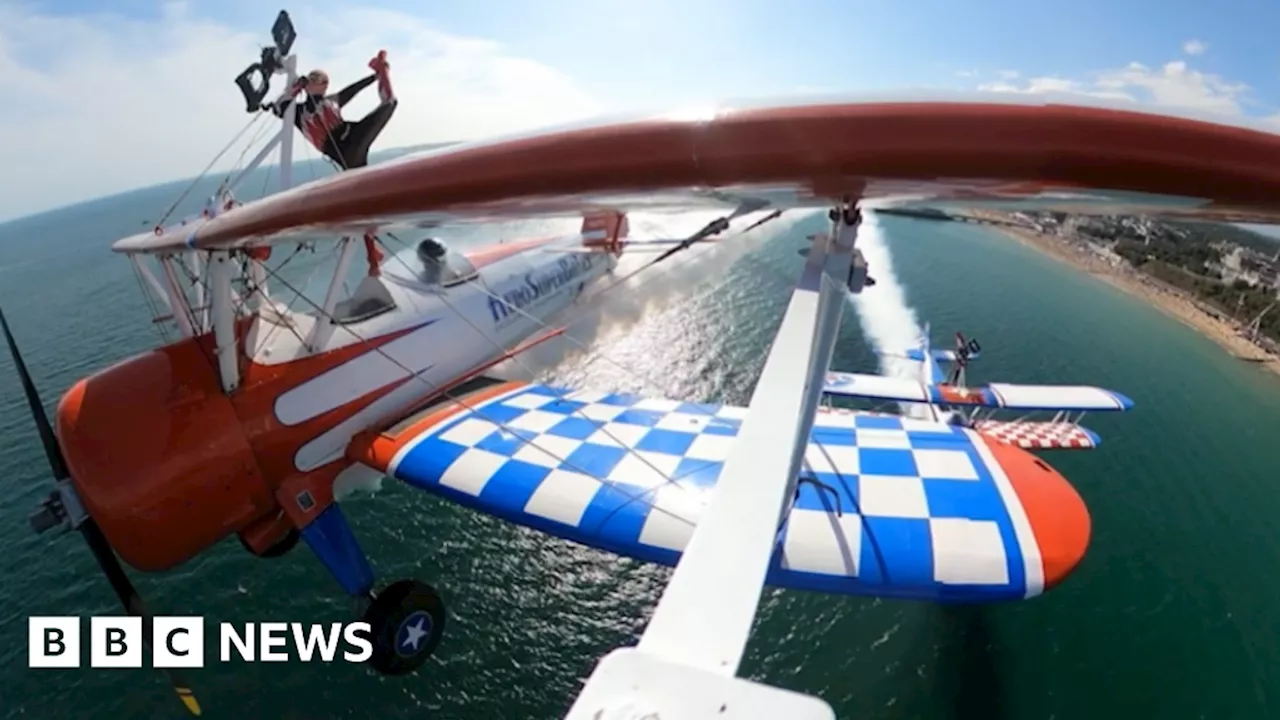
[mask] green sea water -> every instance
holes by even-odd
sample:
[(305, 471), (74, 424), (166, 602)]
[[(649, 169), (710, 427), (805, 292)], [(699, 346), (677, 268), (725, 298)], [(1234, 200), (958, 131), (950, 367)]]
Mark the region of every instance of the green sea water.
[[(823, 696), (843, 718), (1259, 718), (1280, 712), (1280, 380), (1238, 361), (1165, 315), (1028, 248), (970, 226), (884, 219), (894, 270), (919, 321), (930, 321), (940, 342), (957, 329), (980, 339), (984, 354), (970, 371), (971, 379), (1098, 384), (1124, 392), (1137, 402), (1132, 413), (1086, 419), (1105, 439), (1096, 452), (1047, 456), (1079, 489), (1092, 511), (1093, 537), (1087, 558), (1066, 584), (1033, 601), (978, 609), (767, 590), (742, 671), (759, 680)], [(346, 511), (383, 582), (412, 575), (439, 586), (451, 611), (447, 637), (436, 656), (417, 675), (392, 680), (343, 663), (215, 664), (190, 673), (207, 718), (550, 718), (562, 716), (599, 655), (639, 635), (669, 572), (510, 526), (388, 481), (378, 492), (346, 499)], [(785, 302), (803, 236), (823, 226), (817, 219), (781, 226), (753, 248), (657, 283), (589, 332), (593, 349), (544, 368), (550, 378), (605, 389), (641, 390), (679, 398), (746, 402)], [(26, 667), (27, 616), (115, 613), (115, 600), (78, 537), (35, 537), (25, 515), (52, 484), (6, 356), (0, 365), (0, 718), (180, 718), (184, 712), (155, 670), (31, 670)], [(160, 341), (128, 262), (106, 250), (110, 239), (144, 227), (174, 187), (125, 195), (0, 226), (0, 298), (48, 406), (77, 378)], [(201, 614), (213, 621), (345, 621), (351, 609), (333, 581), (303, 547), (282, 560), (255, 560), (230, 539), (180, 569), (134, 579), (157, 614)], [(874, 355), (851, 305), (835, 362), (842, 369), (874, 369)], [(323, 252), (294, 266), (301, 278)]]

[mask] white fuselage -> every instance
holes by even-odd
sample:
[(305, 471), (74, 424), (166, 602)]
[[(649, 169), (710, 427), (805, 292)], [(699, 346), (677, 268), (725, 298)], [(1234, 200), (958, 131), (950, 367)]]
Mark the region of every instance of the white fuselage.
[[(299, 471), (310, 471), (339, 457), (356, 433), (390, 418), (448, 386), (458, 378), (501, 357), (521, 342), (549, 328), (545, 322), (571, 305), (583, 291), (616, 266), (615, 257), (602, 253), (555, 252), (556, 248), (582, 248), (579, 235), (518, 252), (480, 267), (477, 278), (448, 287), (426, 285), (416, 271), (388, 261), (381, 279), (397, 305), (394, 310), (353, 325), (338, 326), (320, 352), (328, 352), (402, 331), (406, 333), (313, 377), (305, 378), (278, 396), (273, 409), (277, 420), (287, 426), (299, 425), (379, 391), (387, 393), (303, 445), (294, 456)], [(270, 322), (259, 320), (249, 338), (255, 363), (276, 364), (307, 356), (299, 336), (305, 338), (309, 328), (299, 326), (296, 333), (270, 327)], [(298, 326), (315, 319), (299, 318)], [(254, 337), (264, 337), (263, 343), (253, 344)]]

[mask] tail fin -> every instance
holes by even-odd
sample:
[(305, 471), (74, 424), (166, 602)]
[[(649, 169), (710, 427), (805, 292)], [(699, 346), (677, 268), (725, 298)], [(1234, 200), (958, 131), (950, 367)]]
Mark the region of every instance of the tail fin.
[(622, 241), (629, 235), (629, 222), (625, 213), (618, 211), (597, 211), (584, 214), (581, 230), (584, 246), (590, 248), (600, 248), (618, 254), (622, 252)]

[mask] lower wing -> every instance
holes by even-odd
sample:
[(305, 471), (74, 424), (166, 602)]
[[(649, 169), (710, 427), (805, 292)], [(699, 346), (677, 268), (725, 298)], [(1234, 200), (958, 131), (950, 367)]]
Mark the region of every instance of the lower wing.
[[(833, 593), (981, 603), (1034, 596), (1063, 579), (1078, 563), (1087, 547), (1090, 523), (1086, 507), (1067, 481), (1032, 455), (967, 429), (895, 416), (826, 409), (816, 417), (793, 502), (781, 525), (768, 581), (771, 585)], [(481, 377), (385, 431), (358, 436), (347, 450), (349, 458), (471, 509), (582, 544), (644, 561), (675, 565), (715, 487), (745, 412), (745, 408), (557, 388)]]

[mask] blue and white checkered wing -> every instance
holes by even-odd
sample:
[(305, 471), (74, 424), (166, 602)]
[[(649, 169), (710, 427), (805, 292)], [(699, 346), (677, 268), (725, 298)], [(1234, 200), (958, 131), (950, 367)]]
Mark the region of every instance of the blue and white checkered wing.
[[(385, 469), (392, 476), (473, 509), (582, 544), (641, 560), (674, 565), (692, 534), (735, 441), (744, 408), (520, 384), (405, 437)], [(813, 430), (795, 503), (780, 534), (770, 583), (832, 593), (978, 601), (1020, 597), (1039, 591), (1035, 572), (1029, 569), (1000, 479), (989, 470), (970, 430), (892, 416), (823, 411)]]

